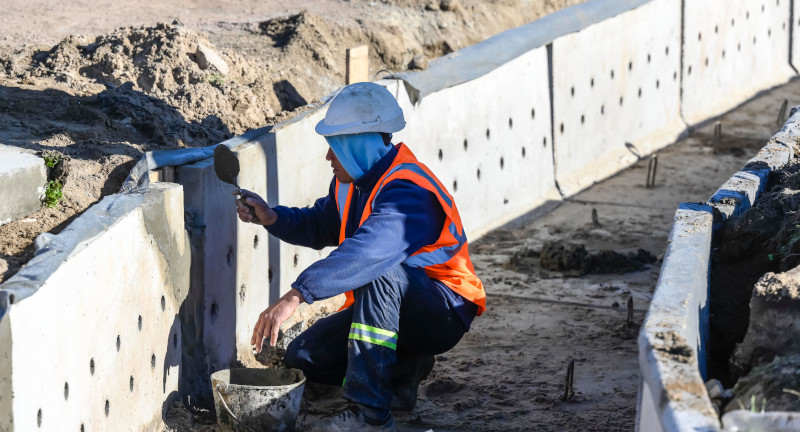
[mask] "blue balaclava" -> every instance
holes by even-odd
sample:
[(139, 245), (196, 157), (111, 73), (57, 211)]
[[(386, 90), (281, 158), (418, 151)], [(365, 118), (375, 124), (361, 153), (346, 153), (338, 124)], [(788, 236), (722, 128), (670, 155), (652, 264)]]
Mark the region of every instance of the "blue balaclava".
[(367, 133), (326, 136), (325, 138), (336, 156), (343, 167), (352, 178), (356, 180), (363, 176), (377, 162), (390, 151), (391, 146), (385, 145), (381, 133)]

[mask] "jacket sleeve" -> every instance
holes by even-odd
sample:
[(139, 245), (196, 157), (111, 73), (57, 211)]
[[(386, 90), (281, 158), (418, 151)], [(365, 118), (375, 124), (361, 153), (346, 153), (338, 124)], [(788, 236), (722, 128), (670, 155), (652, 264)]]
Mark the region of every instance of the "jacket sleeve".
[(313, 207), (301, 208), (278, 206), (273, 208), (278, 217), (275, 223), (269, 226), (265, 227), (269, 233), (283, 241), (296, 245), (319, 249), (329, 246), (334, 246), (338, 244), (338, 239), (340, 223), (340, 219), (334, 196), (335, 181), (332, 180), (328, 195), (317, 200)]
[(387, 184), (375, 200), (372, 213), (357, 230), (327, 257), (308, 267), (291, 286), (300, 292), (308, 303), (327, 298), (358, 288), (376, 279), (404, 261), (409, 256), (424, 246), (434, 243), (441, 233), (446, 216), (434, 194), (410, 182), (397, 180)]

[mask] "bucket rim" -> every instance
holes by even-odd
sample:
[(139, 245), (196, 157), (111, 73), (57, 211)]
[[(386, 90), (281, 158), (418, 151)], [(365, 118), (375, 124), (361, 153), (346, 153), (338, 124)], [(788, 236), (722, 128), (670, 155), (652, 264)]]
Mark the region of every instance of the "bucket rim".
[[(300, 374), (300, 379), (298, 382), (284, 385), (264, 386), (241, 384), (231, 384), (230, 382), (226, 383), (219, 379), (213, 376), (221, 372), (230, 371), (236, 369), (270, 370), (270, 368), (228, 368), (216, 371), (210, 375), (212, 382), (217, 381), (225, 385), (225, 387), (234, 387), (248, 389), (261, 389), (265, 388), (286, 389), (291, 390), (305, 384), (306, 378), (302, 370), (294, 368), (284, 369), (290, 371), (296, 371)], [(216, 388), (216, 385), (212, 386)]]

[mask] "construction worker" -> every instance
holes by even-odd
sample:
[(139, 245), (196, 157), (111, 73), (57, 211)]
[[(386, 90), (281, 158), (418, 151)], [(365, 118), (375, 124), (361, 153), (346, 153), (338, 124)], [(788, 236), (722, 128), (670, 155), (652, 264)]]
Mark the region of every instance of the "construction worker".
[(311, 431), (396, 431), (391, 409), (411, 409), (416, 404), (417, 388), (433, 367), (434, 355), (450, 350), (469, 329), (474, 317), (485, 311), (485, 295), (482, 283), (475, 274), (468, 252), (467, 239), (453, 198), (431, 171), (416, 159), (406, 144), (391, 145), (391, 134), (406, 126), (402, 110), (390, 92), (375, 83), (359, 83), (346, 86), (332, 101), (324, 119), (316, 125), (316, 132), (325, 137), (330, 147), (326, 156), (334, 172), (328, 194), (309, 208), (270, 207), (254, 193), (245, 202), (254, 208), (253, 212), (237, 199), (238, 217), (245, 222), (253, 222), (253, 213), (269, 232), (283, 241), (316, 249), (339, 245), (330, 255), (307, 268), (292, 285), (292, 289), (258, 316), (251, 341), (259, 352), (265, 336), (275, 345), (280, 324), (290, 317), (301, 302), (311, 303), (345, 293), (346, 301), (340, 312), (321, 319), (290, 343), (283, 361), (289, 367), (301, 369), (310, 382), (344, 386), (344, 397), (353, 403), (351, 407), (312, 426)]

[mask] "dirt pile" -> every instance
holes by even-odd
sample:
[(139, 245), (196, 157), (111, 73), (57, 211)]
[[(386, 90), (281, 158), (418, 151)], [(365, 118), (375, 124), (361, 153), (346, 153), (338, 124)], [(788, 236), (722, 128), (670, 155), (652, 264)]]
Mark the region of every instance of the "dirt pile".
[(749, 302), (756, 282), (767, 272), (779, 273), (800, 266), (800, 162), (796, 159), (771, 174), (766, 188), (754, 205), (742, 214), (729, 220), (716, 233), (712, 250), (712, 263), (710, 321), (711, 332), (710, 347), (712, 370), (718, 370), (724, 384), (732, 384), (735, 377), (729, 376), (728, 363), (736, 343), (741, 342), (747, 331), (750, 313)]
[(734, 399), (725, 407), (725, 412), (740, 409), (754, 411), (800, 411), (800, 393), (796, 393), (800, 386), (800, 376), (797, 372), (800, 368), (800, 353), (783, 357), (775, 357), (773, 361), (755, 368), (746, 376), (738, 381), (733, 389)]
[(557, 242), (548, 242), (543, 245), (540, 254), (541, 267), (548, 270), (563, 272), (576, 271), (582, 274), (597, 274), (624, 273), (642, 270), (647, 265), (656, 262), (657, 258), (644, 249), (638, 249), (636, 253), (621, 253), (611, 250), (603, 250), (595, 252), (589, 252), (584, 245), (580, 244)]

